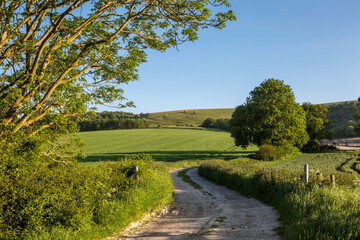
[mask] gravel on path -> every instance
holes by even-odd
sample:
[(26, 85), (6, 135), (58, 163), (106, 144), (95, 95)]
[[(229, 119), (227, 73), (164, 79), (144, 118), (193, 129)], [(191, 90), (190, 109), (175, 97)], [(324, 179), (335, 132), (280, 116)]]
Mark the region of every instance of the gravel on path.
[(174, 198), (174, 202), (170, 209), (169, 213), (161, 215), (149, 222), (142, 224), (135, 229), (122, 233), (121, 236), (107, 238), (110, 240), (131, 239), (154, 240), (195, 240), (199, 239), (238, 240), (270, 240), (281, 239), (273, 229), (279, 226), (278, 215), (272, 207), (266, 205), (255, 199), (242, 196), (236, 192), (207, 180), (198, 175), (197, 168), (187, 171), (191, 179), (202, 187), (202, 190), (197, 190), (177, 176), (179, 170), (171, 172), (175, 188)]

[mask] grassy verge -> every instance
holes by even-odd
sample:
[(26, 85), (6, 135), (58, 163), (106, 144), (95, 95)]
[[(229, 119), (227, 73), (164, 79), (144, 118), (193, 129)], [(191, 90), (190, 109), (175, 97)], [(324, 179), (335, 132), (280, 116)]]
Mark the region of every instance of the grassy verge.
[(196, 189), (202, 190), (202, 187), (191, 179), (186, 173), (190, 170), (194, 168), (193, 166), (192, 168), (188, 168), (181, 171), (179, 171), (178, 176), (179, 177), (183, 179), (183, 181), (188, 183), (193, 187)]
[(239, 159), (226, 162), (221, 160), (211, 161), (201, 164), (199, 171), (200, 175), (219, 184), (225, 185), (246, 195), (257, 198), (276, 208), (280, 214), (280, 220), (282, 225), (278, 230), (285, 239), (360, 239), (360, 231), (358, 227), (360, 222), (360, 190), (355, 185), (356, 178), (352, 175), (344, 173), (337, 173), (337, 178), (339, 181), (336, 187), (330, 187), (326, 180), (319, 178), (312, 174), (308, 185), (304, 186), (301, 173), (296, 171), (292, 171), (285, 169), (268, 167), (264, 168), (260, 162), (247, 159)]

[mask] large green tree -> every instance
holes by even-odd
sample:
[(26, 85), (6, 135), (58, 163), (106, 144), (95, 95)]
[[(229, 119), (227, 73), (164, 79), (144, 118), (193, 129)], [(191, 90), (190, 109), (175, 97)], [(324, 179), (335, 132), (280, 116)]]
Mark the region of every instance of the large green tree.
[(284, 82), (276, 79), (267, 79), (254, 89), (247, 98), (245, 103), (237, 107), (234, 112), (230, 121), (231, 129), (231, 136), (235, 139), (235, 144), (244, 148), (248, 147), (251, 143), (259, 146), (268, 144), (281, 147), (285, 149), (291, 149), (295, 147), (301, 148), (309, 139), (306, 129), (306, 122), (305, 113), (303, 109), (299, 104), (295, 102), (295, 97), (289, 85), (284, 84)]
[(223, 11), (211, 12), (219, 7), (231, 7), (227, 0), (35, 0), (13, 0), (0, 2), (0, 136), (3, 140), (21, 131), (26, 132), (26, 136), (36, 135), (49, 128), (53, 129), (68, 128), (68, 120), (85, 113), (90, 105), (111, 103), (117, 100), (124, 100), (121, 105), (130, 106), (133, 102), (127, 102), (119, 85), (138, 79), (137, 69), (140, 64), (146, 61), (146, 49), (162, 51), (187, 41), (196, 41), (200, 29), (211, 27), (222, 29), (228, 20), (236, 20), (232, 11)]

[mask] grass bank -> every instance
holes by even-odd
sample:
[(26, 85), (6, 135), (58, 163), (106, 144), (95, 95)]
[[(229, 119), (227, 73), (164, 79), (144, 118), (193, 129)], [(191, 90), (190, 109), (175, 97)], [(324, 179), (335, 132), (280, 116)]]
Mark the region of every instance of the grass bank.
[[(360, 222), (360, 191), (356, 184), (357, 176), (341, 172), (336, 172), (336, 177), (339, 181), (336, 187), (331, 187), (328, 180), (316, 176), (315, 172), (311, 173), (310, 183), (306, 186), (304, 185), (301, 172), (279, 167), (282, 163), (263, 163), (258, 161), (247, 159), (237, 159), (239, 160), (225, 161), (218, 160), (205, 162), (200, 166), (199, 171), (200, 175), (219, 184), (225, 185), (243, 194), (257, 198), (276, 208), (280, 214), (280, 220), (282, 225), (278, 230), (284, 239), (360, 239), (360, 231), (358, 227)], [(264, 167), (263, 164), (274, 165)]]

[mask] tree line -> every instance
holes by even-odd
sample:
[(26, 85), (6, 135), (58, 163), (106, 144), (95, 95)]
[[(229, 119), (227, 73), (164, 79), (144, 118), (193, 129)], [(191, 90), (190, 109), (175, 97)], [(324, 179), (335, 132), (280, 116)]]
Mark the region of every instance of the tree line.
[(131, 129), (148, 128), (149, 126), (148, 122), (144, 119), (149, 115), (146, 113), (136, 114), (125, 112), (111, 112), (106, 111), (98, 113), (89, 113), (83, 117), (84, 120), (78, 122), (78, 127), (80, 132), (87, 131), (107, 130), (126, 129)]
[(225, 118), (218, 119), (210, 118), (206, 118), (201, 125), (201, 127), (208, 128), (214, 128), (219, 129), (225, 131), (230, 131), (230, 127), (229, 120), (231, 119)]

